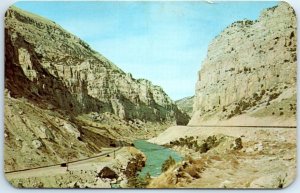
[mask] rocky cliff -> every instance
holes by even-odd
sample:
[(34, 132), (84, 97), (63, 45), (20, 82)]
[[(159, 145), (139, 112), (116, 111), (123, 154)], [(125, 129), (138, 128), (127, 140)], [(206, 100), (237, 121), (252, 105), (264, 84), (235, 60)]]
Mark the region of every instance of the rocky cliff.
[(235, 120), (227, 123), (243, 125), (248, 124), (257, 124), (261, 125), (278, 124), (296, 125), (296, 71), (297, 67), (296, 46), (296, 16), (294, 10), (286, 3), (282, 2), (277, 6), (264, 10), (257, 21), (244, 20), (236, 22), (230, 25), (215, 38), (209, 46), (207, 55), (198, 74), (198, 80), (196, 84), (196, 93), (194, 103), (194, 113), (189, 124), (193, 125), (197, 125), (205, 123), (219, 123), (225, 120)]
[(65, 162), (91, 156), (100, 152), (102, 148), (128, 145), (134, 138), (146, 138), (161, 131), (171, 124), (187, 124), (189, 116), (180, 111), (175, 104), (159, 86), (152, 85), (150, 81), (142, 79), (134, 79), (131, 75), (125, 73), (107, 59), (93, 50), (84, 42), (75, 36), (69, 33), (53, 22), (11, 6), (5, 15), (5, 148), (5, 171), (9, 171)]
[(6, 48), (5, 79), (5, 86), (10, 92), (11, 96), (16, 97), (22, 96), (32, 100), (44, 101), (53, 105), (58, 108), (70, 111), (76, 114), (84, 112), (110, 112), (125, 120), (136, 119), (155, 122), (175, 121), (179, 124), (186, 124), (189, 117), (182, 113), (162, 89), (161, 87), (152, 85), (150, 81), (142, 79), (135, 79), (129, 74), (125, 73), (115, 65), (104, 57), (90, 48), (87, 44), (75, 36), (69, 33), (53, 22), (32, 14), (23, 11), (17, 8), (13, 7), (6, 12), (5, 23)]

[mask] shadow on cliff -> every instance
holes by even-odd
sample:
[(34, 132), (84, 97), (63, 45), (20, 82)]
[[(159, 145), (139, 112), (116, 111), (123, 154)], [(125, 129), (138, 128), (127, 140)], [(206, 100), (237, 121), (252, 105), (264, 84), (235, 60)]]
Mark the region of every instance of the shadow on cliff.
[[(11, 34), (12, 30), (8, 29), (5, 29), (5, 88), (9, 90), (11, 96), (15, 98), (24, 98), (41, 108), (54, 110), (72, 117), (83, 113), (96, 112), (107, 112), (114, 113), (114, 112), (111, 102), (103, 102), (88, 95), (87, 84), (85, 81), (78, 80), (77, 92), (71, 93), (61, 80), (54, 76), (41, 65), (42, 56), (35, 51), (35, 47), (24, 39), (18, 32), (16, 37), (12, 37)], [(188, 114), (183, 113), (174, 105), (170, 105), (170, 107), (166, 108), (156, 103), (152, 97), (150, 106), (140, 101), (139, 101), (138, 105), (123, 96), (119, 96), (120, 102), (128, 108), (125, 114), (125, 119), (129, 120), (137, 118), (145, 121), (156, 122), (162, 122), (169, 121), (170, 117), (175, 117), (177, 125), (187, 125), (189, 118)], [(27, 69), (37, 71), (35, 79), (31, 80), (25, 75), (20, 65), (19, 56), (19, 51), (20, 47), (26, 49), (30, 55), (30, 60), (32, 64), (32, 69)], [(174, 115), (169, 114), (172, 109), (174, 111)], [(11, 38), (15, 38), (13, 42)]]
[[(70, 92), (63, 82), (48, 72), (40, 63), (41, 56), (34, 51), (34, 47), (28, 42), (22, 38), (19, 33), (13, 45), (9, 31), (10, 30), (5, 29), (5, 88), (9, 90), (12, 97), (17, 98), (23, 97), (40, 107), (47, 108), (49, 104), (53, 105), (57, 111), (59, 109), (66, 111), (72, 115), (75, 116), (81, 113), (87, 113), (93, 111), (97, 111), (108, 106), (108, 105), (88, 95), (87, 90), (83, 88), (86, 86), (84, 82), (81, 85), (81, 103), (77, 99), (79, 96)], [(37, 71), (37, 77), (32, 81), (27, 78), (20, 66), (18, 49), (23, 48), (29, 52), (33, 70)], [(109, 109), (102, 109), (107, 111)]]
[[(82, 97), (86, 103), (83, 104), (78, 101), (76, 95), (70, 93), (67, 88), (62, 82), (52, 75), (45, 69), (41, 65), (39, 61), (40, 57), (34, 50), (33, 46), (19, 35), (17, 37), (13, 44), (11, 40), (12, 37), (7, 29), (5, 29), (5, 87), (9, 92), (11, 97), (16, 98), (24, 98), (34, 105), (43, 109), (49, 109), (57, 112), (70, 118), (70, 121), (76, 124), (82, 136), (79, 140), (85, 141), (89, 144), (89, 148), (94, 151), (98, 151), (98, 146), (105, 147), (119, 142), (105, 136), (82, 129), (81, 124), (78, 124), (74, 118), (81, 113), (87, 113), (93, 111), (99, 111), (99, 109), (106, 110), (110, 109), (101, 109), (108, 105), (87, 95), (87, 92), (82, 92)], [(32, 63), (32, 68), (38, 72), (35, 80), (31, 81), (24, 73), (20, 65), (18, 55), (19, 57), (18, 48), (25, 48), (30, 54), (30, 59)], [(128, 144), (122, 141), (123, 145)]]

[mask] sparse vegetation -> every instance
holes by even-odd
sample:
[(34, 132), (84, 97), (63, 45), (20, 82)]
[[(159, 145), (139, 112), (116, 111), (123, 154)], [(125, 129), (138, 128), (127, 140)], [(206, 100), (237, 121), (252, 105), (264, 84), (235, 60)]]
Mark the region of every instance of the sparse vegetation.
[(165, 146), (169, 147), (178, 146), (182, 147), (186, 146), (187, 148), (195, 150), (197, 152), (201, 153), (205, 153), (211, 149), (219, 145), (221, 139), (216, 139), (218, 138), (214, 135), (212, 136), (210, 136), (202, 141), (203, 142), (196, 140), (199, 138), (194, 139), (194, 137), (192, 136), (190, 137), (180, 138), (177, 140), (172, 141), (169, 143), (170, 144)]
[(211, 149), (219, 145), (220, 142), (217, 140), (216, 136), (212, 135), (214, 136), (209, 136), (205, 141), (204, 139), (204, 143), (208, 144), (207, 145), (207, 148), (210, 149)]
[[(296, 69), (293, 62), (296, 62), (296, 28), (293, 24), (296, 18), (291, 15), (291, 8), (279, 2), (280, 9), (272, 16), (275, 7), (260, 15), (264, 22), (245, 20), (232, 24), (233, 29), (229, 29), (215, 38), (208, 48), (207, 58), (203, 61), (196, 86), (196, 98), (191, 97), (183, 102), (186, 111), (195, 115), (190, 122), (191, 127), (174, 126), (187, 123), (190, 116), (182, 113), (162, 89), (145, 79), (136, 80), (100, 54), (92, 50), (88, 44), (45, 19), (20, 12), (14, 8), (6, 13), (5, 38), (6, 51), (5, 58), (5, 89), (9, 92), (5, 96), (5, 154), (4, 167), (7, 179), (19, 188), (67, 188), (108, 188), (117, 186), (135, 188), (147, 188), (155, 179), (157, 188), (161, 185), (168, 187), (196, 187), (253, 188), (253, 186), (282, 188), (289, 184), (294, 174), (297, 160), (295, 119), (297, 97), (296, 82)], [(169, 142), (168, 146), (186, 156), (183, 161), (175, 163), (182, 158), (174, 152), (158, 157), (168, 150), (161, 147), (154, 148), (137, 146), (136, 139), (148, 139), (154, 137), (151, 141), (159, 144)], [(151, 174), (158, 174), (160, 169), (164, 173), (153, 180), (148, 172), (144, 177), (139, 172), (145, 165), (145, 157), (140, 151), (144, 152), (147, 157)], [(29, 171), (32, 166), (52, 166), (42, 169)], [(214, 124), (226, 127), (206, 127), (202, 125)], [(264, 30), (265, 20), (270, 24), (268, 30)], [(279, 128), (281, 124), (292, 126), (288, 128)], [(27, 169), (19, 173), (12, 170)], [(287, 19), (282, 22), (282, 12)], [(243, 127), (249, 123), (257, 126)], [(289, 176), (279, 176), (287, 171)], [(279, 126), (261, 127), (266, 124)], [(179, 78), (174, 76), (177, 84)], [(281, 25), (273, 25), (279, 21)], [(236, 119), (223, 120), (232, 117)], [(203, 127), (197, 127), (199, 122)], [(78, 158), (85, 160), (77, 162)], [(164, 135), (157, 135), (164, 131)]]
[(239, 137), (240, 138), (236, 138), (235, 141), (234, 145), (233, 146), (234, 151), (235, 150), (239, 150), (243, 148), (242, 141), (243, 140)]
[(148, 173), (143, 177), (139, 176), (135, 176), (128, 179), (128, 187), (131, 188), (146, 188), (149, 183), (150, 183), (151, 179), (151, 177), (149, 173)]
[(201, 177), (200, 174), (204, 169), (205, 165), (204, 160), (199, 159), (195, 159), (190, 156), (186, 156), (188, 157), (185, 157), (185, 160), (182, 164), (178, 169), (178, 177), (182, 177), (185, 176), (184, 173), (189, 175), (191, 177), (195, 179), (197, 179)]
[(140, 154), (138, 154), (134, 157), (136, 158), (132, 158), (127, 165), (126, 170), (124, 172), (125, 176), (129, 179), (129, 178), (133, 178), (137, 177), (137, 172), (142, 170), (141, 169), (145, 166), (145, 161), (142, 155)]
[(163, 172), (167, 171), (170, 167), (176, 164), (176, 162), (173, 157), (169, 156), (170, 157), (166, 160), (165, 161), (162, 165), (161, 170)]
[(278, 176), (276, 180), (276, 183), (278, 184), (275, 185), (276, 187), (281, 189), (282, 188), (283, 188), (286, 183), (286, 181), (287, 173), (284, 177), (282, 176)]
[(141, 155), (143, 154), (137, 154), (134, 159), (133, 157), (129, 162), (124, 173), (128, 180), (128, 187), (133, 188), (145, 188), (149, 183), (151, 179), (151, 177), (149, 173), (147, 173), (144, 177), (138, 176), (138, 171), (142, 171), (141, 170), (145, 165), (145, 161), (143, 156)]

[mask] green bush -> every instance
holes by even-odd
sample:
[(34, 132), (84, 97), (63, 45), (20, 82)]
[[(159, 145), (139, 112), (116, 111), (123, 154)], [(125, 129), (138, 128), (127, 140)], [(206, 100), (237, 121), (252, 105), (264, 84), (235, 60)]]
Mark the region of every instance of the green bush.
[(200, 148), (195, 149), (201, 153), (205, 153), (209, 150), (219, 145), (220, 141), (221, 140), (217, 140), (217, 137), (213, 135), (214, 136), (209, 136), (208, 138), (203, 141), (203, 143), (198, 147)]
[(217, 140), (216, 136), (212, 135), (214, 136), (210, 136), (204, 141), (207, 143), (208, 149), (210, 149), (217, 146), (219, 144)]
[(172, 158), (174, 157), (168, 156), (170, 157), (166, 160), (165, 161), (162, 165), (161, 170), (163, 172), (167, 171), (170, 167), (176, 164), (176, 161)]
[(206, 153), (209, 149), (207, 143), (206, 142), (202, 144), (199, 149), (200, 153)]
[(147, 173), (144, 177), (136, 176), (132, 177), (128, 179), (128, 187), (133, 188), (146, 188), (149, 183), (150, 183), (151, 179), (151, 177), (149, 173)]
[(234, 150), (239, 150), (243, 148), (242, 141), (243, 140), (239, 137), (240, 138), (236, 138), (235, 141), (235, 145)]

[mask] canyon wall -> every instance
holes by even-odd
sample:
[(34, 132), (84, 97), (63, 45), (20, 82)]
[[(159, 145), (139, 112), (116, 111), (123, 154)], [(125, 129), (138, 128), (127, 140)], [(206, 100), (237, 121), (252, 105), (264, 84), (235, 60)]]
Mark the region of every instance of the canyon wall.
[(77, 37), (67, 32), (54, 22), (12, 6), (5, 14), (5, 123), (4, 127), (5, 147), (5, 172), (66, 162), (92, 156), (99, 153), (106, 147), (127, 146), (137, 138), (148, 138), (165, 129), (170, 125), (188, 123), (189, 116), (181, 111), (161, 88), (144, 79), (134, 79), (131, 74), (124, 72), (103, 56), (90, 48), (87, 44)]
[(175, 121), (179, 124), (186, 124), (189, 118), (186, 114), (182, 113), (162, 89), (161, 87), (153, 85), (150, 81), (143, 79), (134, 79), (130, 73), (125, 73), (106, 58), (90, 48), (90, 46), (77, 37), (69, 33), (53, 22), (14, 7), (12, 7), (6, 12), (5, 23), (5, 43), (6, 47), (5, 78), (5, 86), (10, 92), (11, 96), (18, 97), (22, 96), (40, 103), (51, 104), (58, 108), (72, 112), (76, 114), (83, 112), (110, 112), (117, 115), (122, 119), (128, 120), (133, 119), (156, 122)]
[(266, 119), (266, 123), (252, 121), (264, 118), (271, 118), (288, 119), (292, 120), (289, 124), (296, 125), (296, 72), (297, 68), (296, 45), (296, 16), (294, 10), (286, 3), (282, 2), (277, 6), (264, 10), (257, 21), (244, 20), (233, 23), (224, 30), (213, 40), (209, 46), (207, 56), (203, 63), (199, 72), (196, 87), (192, 118), (189, 125), (197, 125), (207, 123), (217, 123), (221, 121), (228, 120), (241, 115), (249, 115), (247, 121), (241, 119), (240, 125), (247, 124), (261, 124), (268, 125), (272, 119)]

